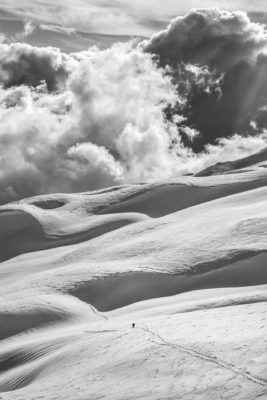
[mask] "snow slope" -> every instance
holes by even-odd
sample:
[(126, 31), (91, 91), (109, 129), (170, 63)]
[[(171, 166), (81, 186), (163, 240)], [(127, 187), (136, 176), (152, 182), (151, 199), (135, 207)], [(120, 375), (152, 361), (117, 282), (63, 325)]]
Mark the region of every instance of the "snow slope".
[[(35, 197), (0, 207), (0, 399), (184, 399), (267, 399), (267, 306), (267, 273), (266, 269), (267, 251), (267, 168), (257, 163), (236, 173), (215, 175), (210, 177), (185, 177), (172, 181), (143, 185), (121, 186), (98, 191), (71, 195), (61, 194)], [(130, 328), (134, 320), (136, 328)]]
[(267, 148), (265, 147), (260, 151), (247, 157), (232, 161), (225, 162), (221, 163), (218, 163), (213, 166), (209, 167), (195, 175), (198, 176), (206, 176), (228, 172), (229, 174), (232, 171), (241, 170), (238, 172), (243, 173), (245, 168), (259, 164), (262, 168), (267, 168), (267, 162), (266, 164), (267, 154)]

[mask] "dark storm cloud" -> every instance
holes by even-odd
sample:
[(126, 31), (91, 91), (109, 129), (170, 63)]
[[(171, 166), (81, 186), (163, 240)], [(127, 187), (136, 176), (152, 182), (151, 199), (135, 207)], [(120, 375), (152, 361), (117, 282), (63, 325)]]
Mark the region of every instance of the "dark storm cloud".
[(210, 66), (215, 66), (223, 70), (230, 68), (243, 59), (250, 59), (266, 47), (267, 41), (266, 33), (263, 26), (251, 22), (247, 15), (242, 12), (230, 12), (217, 9), (195, 9), (184, 16), (173, 19), (167, 29), (151, 37), (148, 41), (144, 42), (144, 50), (153, 54), (158, 55), (161, 65), (176, 65), (180, 62), (198, 64), (206, 64)]
[(43, 80), (47, 85), (48, 90), (57, 90), (66, 80), (70, 71), (68, 67), (66, 57), (61, 52), (51, 48), (42, 48), (34, 47), (21, 43), (5, 44), (0, 45), (0, 82), (6, 87), (14, 86), (23, 84), (31, 86), (38, 86)]
[[(251, 22), (247, 15), (242, 12), (230, 12), (217, 9), (193, 10), (185, 16), (174, 19), (166, 29), (142, 44), (144, 50), (156, 55), (160, 66), (168, 66), (179, 93), (183, 90), (186, 101), (182, 109), (178, 107), (178, 111), (183, 113), (186, 125), (198, 131), (200, 135), (195, 135), (193, 141), (182, 133), (183, 142), (197, 151), (203, 150), (204, 146), (209, 143), (215, 143), (218, 138), (229, 137), (236, 133), (243, 134), (253, 133), (255, 127), (266, 128), (264, 107), (267, 103), (267, 67), (265, 51), (267, 43), (266, 31), (263, 25)], [(177, 108), (172, 110), (168, 109), (167, 113), (168, 119), (177, 112)]]
[(245, 61), (241, 61), (225, 74), (221, 81), (219, 91), (217, 87), (211, 87), (209, 91), (203, 91), (200, 86), (195, 85), (190, 92), (185, 112), (187, 116), (187, 123), (200, 131), (201, 135), (193, 142), (193, 148), (198, 151), (202, 149), (205, 144), (209, 143), (213, 143), (219, 138), (231, 136), (236, 133), (243, 134), (252, 134), (261, 129), (267, 128), (267, 115), (264, 107), (267, 103), (267, 55), (262, 54), (258, 56), (256, 61), (252, 64)]

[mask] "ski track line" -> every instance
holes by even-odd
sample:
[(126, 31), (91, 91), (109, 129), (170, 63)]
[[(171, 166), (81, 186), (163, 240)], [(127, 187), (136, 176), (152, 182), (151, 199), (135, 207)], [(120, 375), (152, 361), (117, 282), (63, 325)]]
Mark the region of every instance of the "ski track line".
[(182, 351), (188, 354), (199, 358), (206, 361), (214, 363), (219, 366), (223, 368), (227, 369), (237, 374), (242, 376), (248, 380), (263, 386), (267, 386), (267, 380), (251, 374), (245, 371), (241, 368), (216, 357), (217, 356), (209, 356), (205, 354), (178, 344), (175, 344), (167, 341), (162, 337), (158, 334), (146, 328), (142, 327), (142, 329), (147, 332), (155, 338), (159, 339), (162, 343), (153, 342), (158, 344), (180, 349)]
[(96, 307), (93, 307), (90, 303), (90, 306), (93, 312), (97, 315), (105, 319), (106, 320), (110, 319), (107, 317), (107, 316), (100, 313), (94, 308)]

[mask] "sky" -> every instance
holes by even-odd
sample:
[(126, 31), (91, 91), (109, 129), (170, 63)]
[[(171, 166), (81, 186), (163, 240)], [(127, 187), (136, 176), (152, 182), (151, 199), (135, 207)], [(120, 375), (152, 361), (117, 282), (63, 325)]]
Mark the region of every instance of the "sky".
[(169, 179), (186, 174), (194, 174), (214, 164), (238, 159), (259, 151), (267, 145), (267, 26), (254, 21), (265, 21), (264, 2), (220, 1), (220, 4), (207, 0), (182, 2), (171, 0), (160, 1), (86, 0), (34, 0), (1, 0), (0, 7), (0, 204), (43, 193), (86, 191), (114, 185)]
[(184, 14), (193, 8), (219, 7), (224, 9), (235, 10), (237, 9), (248, 12), (256, 12), (260, 13), (266, 11), (266, 0), (222, 0), (218, 1), (210, 0), (189, 0), (185, 1), (175, 0), (107, 0), (59, 0), (55, 1), (49, 0), (1, 0), (0, 10), (12, 14), (18, 18), (25, 19), (29, 19), (43, 23), (49, 23), (61, 25), (88, 32), (93, 32), (109, 34), (128, 35), (149, 35), (152, 33), (164, 28), (172, 17)]

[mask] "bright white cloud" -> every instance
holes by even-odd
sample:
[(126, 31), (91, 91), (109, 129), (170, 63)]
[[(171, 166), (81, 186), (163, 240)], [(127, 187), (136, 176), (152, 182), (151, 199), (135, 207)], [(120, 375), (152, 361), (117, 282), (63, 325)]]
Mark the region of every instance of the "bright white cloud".
[[(0, 106), (0, 135), (1, 157), (0, 190), (5, 200), (10, 194), (14, 198), (41, 192), (83, 190), (122, 182), (156, 178), (160, 173), (166, 176), (172, 173), (174, 156), (169, 152), (170, 138), (168, 134), (168, 126), (164, 120), (163, 109), (175, 100), (175, 91), (170, 81), (153, 62), (150, 55), (144, 53), (130, 44), (117, 46), (105, 51), (92, 50), (79, 55), (74, 54), (69, 56), (59, 53), (54, 49), (46, 49), (46, 57), (50, 60), (51, 70), (48, 76), (42, 75), (40, 68), (38, 79), (49, 82), (51, 73), (57, 78), (58, 63), (54, 64), (54, 60), (64, 60), (64, 68), (68, 76), (64, 89), (61, 87), (60, 92), (48, 92), (46, 82), (36, 86), (36, 76), (32, 71), (32, 64), (27, 62), (27, 58), (42, 60), (43, 54), (42, 49), (19, 44), (9, 46), (12, 52), (12, 60), (17, 61), (17, 53), (26, 61), (23, 76), (26, 85), (35, 85), (35, 89), (24, 85), (1, 89)], [(8, 87), (22, 79), (21, 71), (10, 64), (10, 55), (7, 50), (2, 64), (6, 66)], [(159, 159), (168, 167), (163, 173)], [(56, 86), (51, 86), (49, 90), (56, 89)]]

